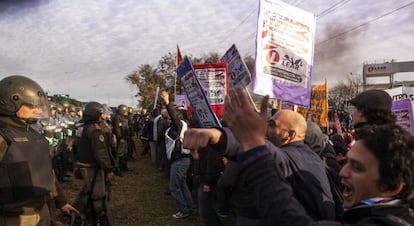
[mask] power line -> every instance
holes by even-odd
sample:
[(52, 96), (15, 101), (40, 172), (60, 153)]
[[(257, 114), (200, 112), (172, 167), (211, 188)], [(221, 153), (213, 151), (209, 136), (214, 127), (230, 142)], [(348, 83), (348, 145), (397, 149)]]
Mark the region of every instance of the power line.
[(316, 43), (316, 45), (320, 45), (321, 44), (329, 41), (336, 38), (344, 35), (348, 33), (358, 29), (371, 23), (384, 17), (394, 13), (411, 5), (414, 4), (414, 0), (413, 2), (411, 2), (398, 8), (388, 12), (373, 19), (363, 23), (359, 25), (348, 30), (333, 36), (325, 40), (318, 43)]
[(351, 0), (342, 0), (338, 2), (324, 10), (316, 16), (318, 17), (316, 18), (320, 18), (319, 19), (324, 16), (329, 14), (330, 13), (334, 11), (338, 8), (344, 5)]
[[(414, 2), (411, 2), (398, 8), (388, 12), (373, 19), (363, 23), (346, 31), (342, 32), (316, 44), (317, 45), (319, 45), (344, 35), (360, 28), (384, 17), (394, 13), (411, 5), (414, 4)], [(341, 0), (330, 7), (326, 9), (316, 16), (319, 18), (325, 16), (330, 13), (349, 2), (351, 0)], [(256, 11), (256, 7), (252, 12), (247, 15), (230, 33), (231, 34), (232, 33), (239, 27), (244, 23), (245, 23), (250, 16)], [(246, 38), (243, 40), (247, 40), (249, 39), (257, 33), (253, 32)], [(220, 43), (221, 43), (227, 39), (231, 35), (227, 35)], [(295, 3), (299, 4), (304, 0), (299, 0), (300, 1)]]
[(229, 35), (227, 35), (218, 43), (223, 43), (225, 40), (229, 38), (230, 34), (231, 34), (239, 27), (244, 23), (245, 23), (250, 16), (256, 11), (256, 8), (254, 8), (254, 10), (249, 13), (238, 25), (229, 32)]
[[(318, 18), (322, 17), (329, 14), (330, 13), (349, 2), (351, 0), (342, 0), (329, 7), (317, 15)], [(252, 13), (256, 11), (256, 8), (244, 18), (242, 22), (241, 22), (226, 36), (224, 38), (220, 43), (222, 43), (239, 27), (244, 23), (246, 22), (248, 18), (252, 15)], [(303, 2), (305, 0), (294, 0), (289, 4), (297, 6)], [(245, 40), (250, 39), (256, 32), (254, 32), (248, 36), (248, 38), (243, 39)]]
[(294, 1), (290, 4), (297, 6), (298, 6), (305, 0), (296, 0), (296, 2)]

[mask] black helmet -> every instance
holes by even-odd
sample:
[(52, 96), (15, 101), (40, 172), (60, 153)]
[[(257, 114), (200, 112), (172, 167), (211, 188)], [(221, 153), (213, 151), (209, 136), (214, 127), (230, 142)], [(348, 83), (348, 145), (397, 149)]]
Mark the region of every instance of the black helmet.
[(17, 75), (13, 75), (2, 79), (0, 82), (0, 115), (15, 116), (17, 111), (19, 110), (22, 105), (39, 108), (39, 114), (31, 119), (36, 119), (45, 118), (49, 117), (48, 102), (47, 97), (44, 92), (42, 88), (34, 81), (24, 76)]
[(102, 113), (105, 113), (105, 108), (100, 103), (96, 102), (90, 102), (86, 104), (83, 111), (82, 120), (81, 120), (82, 122), (93, 121), (97, 122), (99, 119)]
[(126, 105), (122, 104), (118, 106), (118, 113), (122, 115), (127, 116), (128, 114), (128, 107)]

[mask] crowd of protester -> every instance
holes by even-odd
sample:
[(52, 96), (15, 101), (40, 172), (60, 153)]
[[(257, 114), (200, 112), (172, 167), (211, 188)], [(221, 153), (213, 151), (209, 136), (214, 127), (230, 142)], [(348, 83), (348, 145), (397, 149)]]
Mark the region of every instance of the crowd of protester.
[[(35, 81), (23, 76), (10, 76), (0, 80), (0, 156), (2, 173), (0, 187), (0, 225), (60, 225), (56, 218), (56, 208), (72, 216), (79, 225), (111, 225), (107, 213), (113, 176), (121, 177), (130, 171), (127, 163), (140, 158), (151, 162), (156, 170), (163, 172), (169, 185), (165, 192), (174, 199), (177, 211), (170, 216), (179, 221), (197, 213), (203, 225), (224, 225), (223, 219), (232, 214), (236, 226), (275, 225), (412, 225), (414, 221), (409, 211), (414, 173), (414, 141), (412, 136), (396, 124), (396, 119), (391, 111), (392, 99), (386, 92), (379, 90), (368, 90), (357, 95), (350, 102), (353, 108), (344, 118), (350, 119), (343, 134), (325, 132), (315, 123), (307, 120), (299, 113), (285, 109), (268, 109), (268, 97), (263, 98), (260, 112), (255, 111), (242, 89), (232, 89), (226, 97), (222, 121), (223, 127), (211, 128), (198, 128), (197, 124), (182, 106), (175, 106), (169, 93), (165, 91), (160, 92), (160, 107), (149, 112), (145, 110), (139, 112), (123, 104), (114, 109), (96, 102), (90, 102), (83, 106), (75, 106), (65, 101), (59, 102), (48, 101), (41, 87)], [(68, 203), (61, 192), (59, 184), (73, 176), (83, 180), (83, 185), (73, 205)], [(22, 183), (4, 178), (23, 177)], [(140, 141), (140, 148), (135, 146), (134, 137)], [(31, 155), (23, 151), (31, 146)], [(49, 108), (48, 117), (41, 115)], [(198, 195), (192, 195), (193, 189)]]

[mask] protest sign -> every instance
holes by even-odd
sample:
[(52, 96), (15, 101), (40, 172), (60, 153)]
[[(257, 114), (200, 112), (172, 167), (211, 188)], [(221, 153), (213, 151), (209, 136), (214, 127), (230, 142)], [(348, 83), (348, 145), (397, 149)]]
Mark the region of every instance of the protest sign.
[(308, 107), (309, 105), (311, 86), (311, 75), (313, 60), (316, 19), (314, 15), (278, 0), (260, 0), (257, 37), (256, 44), (256, 59), (255, 76), (253, 80), (253, 90), (256, 94), (265, 95), (285, 101)]
[(251, 82), (251, 76), (249, 71), (236, 46), (237, 45), (233, 44), (222, 57), (219, 62), (227, 62), (228, 66), (228, 71), (229, 77), (228, 75), (229, 87), (231, 88), (236, 86), (240, 86), (245, 87)]
[(177, 74), (181, 83), (185, 90), (188, 99), (190, 103), (194, 110), (194, 116), (196, 120), (200, 127), (208, 128), (211, 127), (222, 127), (217, 117), (214, 113), (207, 98), (205, 93), (199, 81), (192, 65), (187, 56), (185, 56), (180, 64), (177, 69)]
[(410, 100), (408, 99), (404, 99), (402, 100), (394, 101), (392, 105), (392, 110), (394, 114), (395, 114), (397, 119), (396, 123), (408, 131), (413, 135), (414, 135), (414, 119), (412, 105)]

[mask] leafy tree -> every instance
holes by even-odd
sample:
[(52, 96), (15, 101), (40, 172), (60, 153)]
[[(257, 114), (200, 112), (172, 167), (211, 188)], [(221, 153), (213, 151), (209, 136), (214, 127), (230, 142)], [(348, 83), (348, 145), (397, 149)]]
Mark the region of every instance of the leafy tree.
[(176, 54), (169, 52), (169, 53), (161, 58), (158, 63), (157, 72), (165, 81), (166, 87), (170, 87), (167, 89), (170, 93), (174, 93), (174, 89), (176, 88), (177, 89), (177, 93), (181, 93), (181, 88), (179, 84), (179, 82), (176, 78)]
[(156, 87), (160, 87), (160, 89), (166, 89), (166, 82), (165, 80), (158, 71), (148, 64), (145, 64), (140, 66), (138, 70), (132, 72), (125, 78), (127, 82), (137, 87), (137, 94), (135, 95), (138, 99), (139, 105), (144, 108), (151, 109), (155, 98)]

